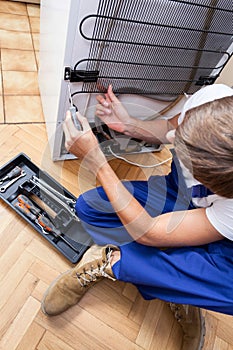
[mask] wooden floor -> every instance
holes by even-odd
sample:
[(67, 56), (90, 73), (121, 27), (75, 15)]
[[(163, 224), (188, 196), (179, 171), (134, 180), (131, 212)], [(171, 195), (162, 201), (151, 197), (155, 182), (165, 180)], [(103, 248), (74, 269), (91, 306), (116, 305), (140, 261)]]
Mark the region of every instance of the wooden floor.
[[(165, 303), (158, 300), (148, 302), (142, 299), (136, 289), (132, 285), (119, 282), (103, 281), (88, 291), (79, 304), (61, 315), (51, 318), (44, 316), (40, 309), (40, 301), (49, 284), (62, 272), (73, 266), (58, 253), (26, 223), (1, 200), (0, 205), (0, 215), (2, 223), (0, 227), (0, 313), (1, 317), (0, 328), (0, 350), (71, 350), (75, 349), (92, 350), (120, 350), (124, 349), (131, 350), (176, 350), (180, 349), (182, 333)], [(93, 179), (87, 180), (87, 174), (83, 174), (82, 181), (74, 187), (76, 181), (79, 164), (77, 160), (53, 163), (48, 152), (47, 138), (44, 125), (6, 125), (0, 125), (0, 134), (1, 166), (20, 152), (26, 153), (35, 164), (48, 172), (77, 196), (80, 192), (80, 187), (84, 190), (94, 186)], [(232, 317), (204, 311), (207, 330), (204, 350), (233, 350), (233, 322)], [(137, 168), (112, 159), (111, 164), (120, 178), (128, 179), (143, 179), (156, 171), (146, 169), (146, 173)], [(157, 156), (162, 159), (168, 156), (170, 152), (165, 149)], [(164, 167), (162, 171), (167, 171), (168, 167)]]
[[(57, 252), (10, 208), (4, 202), (0, 201), (0, 328), (0, 350), (7, 350), (151, 350), (180, 350), (182, 333), (178, 325), (174, 320), (166, 304), (160, 300), (144, 301), (132, 285), (120, 282), (104, 281), (88, 291), (79, 304), (61, 315), (50, 318), (45, 316), (40, 309), (40, 301), (49, 284), (62, 272), (73, 266)], [(51, 162), (37, 85), (34, 80), (37, 74), (38, 62), (38, 36), (39, 6), (0, 0), (0, 48), (1, 52), (0, 91), (0, 167), (20, 152), (27, 154), (34, 163), (54, 177), (76, 196), (87, 189), (97, 185), (87, 172), (81, 172), (78, 183), (77, 176), (80, 161)], [(206, 322), (206, 334), (204, 350), (233, 350), (233, 317), (204, 311)], [(121, 179), (145, 179), (153, 173), (161, 174), (169, 170), (168, 166), (154, 170), (137, 168), (117, 160), (111, 160), (111, 165)], [(165, 149), (159, 154), (151, 158), (150, 162), (168, 157), (169, 151)], [(30, 64), (24, 65), (20, 57), (34, 58)], [(26, 79), (26, 83), (18, 83), (15, 77)], [(31, 84), (35, 85), (32, 91), (24, 89)], [(139, 156), (136, 161), (146, 161), (144, 156)], [(10, 61), (13, 56), (17, 59)], [(19, 23), (24, 26), (22, 30)]]

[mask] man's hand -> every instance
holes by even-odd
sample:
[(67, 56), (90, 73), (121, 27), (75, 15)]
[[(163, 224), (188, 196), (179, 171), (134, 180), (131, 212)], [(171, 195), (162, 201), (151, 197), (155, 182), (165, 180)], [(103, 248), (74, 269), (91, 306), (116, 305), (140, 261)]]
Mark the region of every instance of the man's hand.
[(100, 95), (97, 96), (97, 101), (100, 103), (96, 107), (96, 116), (100, 118), (104, 123), (108, 125), (108, 127), (114, 130), (122, 133), (126, 133), (129, 125), (131, 125), (133, 120), (129, 115), (125, 108), (124, 108), (122, 104), (115, 95), (112, 90), (112, 86), (110, 85), (107, 92), (104, 97)]
[(84, 160), (84, 165), (92, 172), (96, 173), (101, 166), (106, 163), (106, 159), (99, 146), (99, 144), (95, 136), (92, 131), (90, 126), (86, 118), (81, 115), (80, 113), (76, 113), (77, 118), (82, 126), (82, 130), (77, 130), (72, 120), (71, 113), (67, 111), (65, 120), (63, 125), (63, 129), (65, 134), (65, 146), (68, 151), (79, 158)]

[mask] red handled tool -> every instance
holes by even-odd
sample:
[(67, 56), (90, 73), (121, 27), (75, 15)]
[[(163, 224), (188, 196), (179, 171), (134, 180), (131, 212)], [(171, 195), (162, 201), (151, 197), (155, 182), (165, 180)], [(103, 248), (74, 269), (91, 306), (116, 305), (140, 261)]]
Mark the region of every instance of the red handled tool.
[(23, 203), (17, 202), (14, 205), (15, 207), (27, 217), (33, 221), (36, 221), (37, 217), (37, 216), (30, 211)]
[(41, 215), (41, 210), (35, 206), (29, 198), (24, 195), (20, 194), (17, 198), (18, 202), (15, 203), (15, 207), (30, 219), (36, 223), (41, 227), (44, 234), (49, 234), (50, 232), (53, 236), (62, 240), (71, 248), (75, 251), (78, 252), (80, 251), (73, 245), (75, 244), (70, 243), (68, 239), (65, 238), (59, 229), (57, 229), (49, 219), (43, 215)]
[(29, 198), (24, 195), (20, 194), (17, 198), (18, 202), (20, 202), (22, 204), (33, 213), (33, 214), (38, 215), (40, 214), (41, 210), (34, 205), (29, 199)]
[(42, 227), (45, 234), (47, 233), (51, 233), (53, 235), (57, 238), (58, 237), (63, 240), (66, 244), (74, 250), (74, 251), (78, 252), (80, 251), (76, 249), (73, 244), (70, 243), (62, 234), (52, 223), (49, 219), (42, 215), (39, 215), (38, 219), (37, 220), (38, 224)]

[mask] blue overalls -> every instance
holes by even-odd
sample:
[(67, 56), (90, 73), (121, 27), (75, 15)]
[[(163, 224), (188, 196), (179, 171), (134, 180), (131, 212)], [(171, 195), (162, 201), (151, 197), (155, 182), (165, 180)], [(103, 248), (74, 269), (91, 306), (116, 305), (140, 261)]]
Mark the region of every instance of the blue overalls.
[[(223, 313), (233, 315), (233, 242), (227, 239), (197, 247), (172, 248), (161, 250), (155, 247), (145, 246), (133, 241), (115, 213), (102, 187), (98, 187), (83, 194), (77, 199), (76, 208), (77, 214), (81, 220), (84, 227), (93, 239), (95, 243), (100, 245), (111, 244), (117, 245), (121, 252), (121, 259), (113, 267), (113, 272), (117, 279), (134, 284), (144, 298), (149, 300), (156, 298), (170, 302), (181, 304), (189, 304), (199, 307)], [(188, 189), (186, 185), (177, 159), (174, 152), (171, 172), (165, 176), (151, 176), (148, 181), (131, 181), (123, 182), (125, 186), (149, 213), (153, 217), (167, 212), (194, 209), (192, 202), (193, 193), (203, 196), (208, 195), (208, 190), (203, 187)]]

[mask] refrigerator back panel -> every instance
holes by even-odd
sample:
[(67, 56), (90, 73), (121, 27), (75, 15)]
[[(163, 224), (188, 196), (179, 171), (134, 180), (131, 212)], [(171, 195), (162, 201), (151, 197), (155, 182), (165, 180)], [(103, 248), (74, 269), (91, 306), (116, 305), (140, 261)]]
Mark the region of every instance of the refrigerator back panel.
[[(128, 0), (69, 0), (65, 6), (69, 6), (66, 39), (63, 61), (64, 65), (59, 71), (60, 87), (56, 126), (54, 132), (52, 148), (53, 159), (64, 159), (72, 157), (65, 152), (63, 132), (60, 125), (69, 106), (68, 84), (70, 84), (74, 103), (81, 113), (85, 114), (94, 127), (96, 127), (95, 109), (96, 103), (96, 95), (105, 92), (109, 84), (113, 84), (113, 90), (125, 104), (130, 113), (137, 118), (146, 119), (151, 119), (159, 117), (169, 118), (179, 112), (185, 99), (180, 99), (185, 94), (192, 94), (203, 86), (214, 83), (231, 57), (233, 49), (232, 38), (233, 9), (231, 1), (219, 0), (138, 0), (134, 1)], [(139, 152), (151, 150), (151, 148), (142, 147)], [(56, 1), (50, 0), (56, 7)], [(63, 26), (61, 21), (58, 26)]]
[[(191, 94), (198, 90), (200, 86), (213, 83), (230, 57), (229, 47), (232, 43), (232, 6), (230, 2), (214, 0), (210, 1), (202, 0), (195, 1), (147, 0), (134, 1), (126, 0), (101, 0), (99, 4), (98, 12), (81, 18), (79, 28), (82, 38), (90, 42), (89, 56), (75, 64), (74, 70), (78, 70), (86, 61), (86, 72), (93, 72), (93, 81), (97, 71), (98, 77), (95, 82), (84, 82), (82, 91), (87, 92), (105, 90), (108, 85), (112, 83), (116, 92), (121, 93), (131, 93), (153, 95), (166, 98), (186, 93)], [(95, 20), (92, 37), (88, 32), (88, 28), (92, 27)]]

